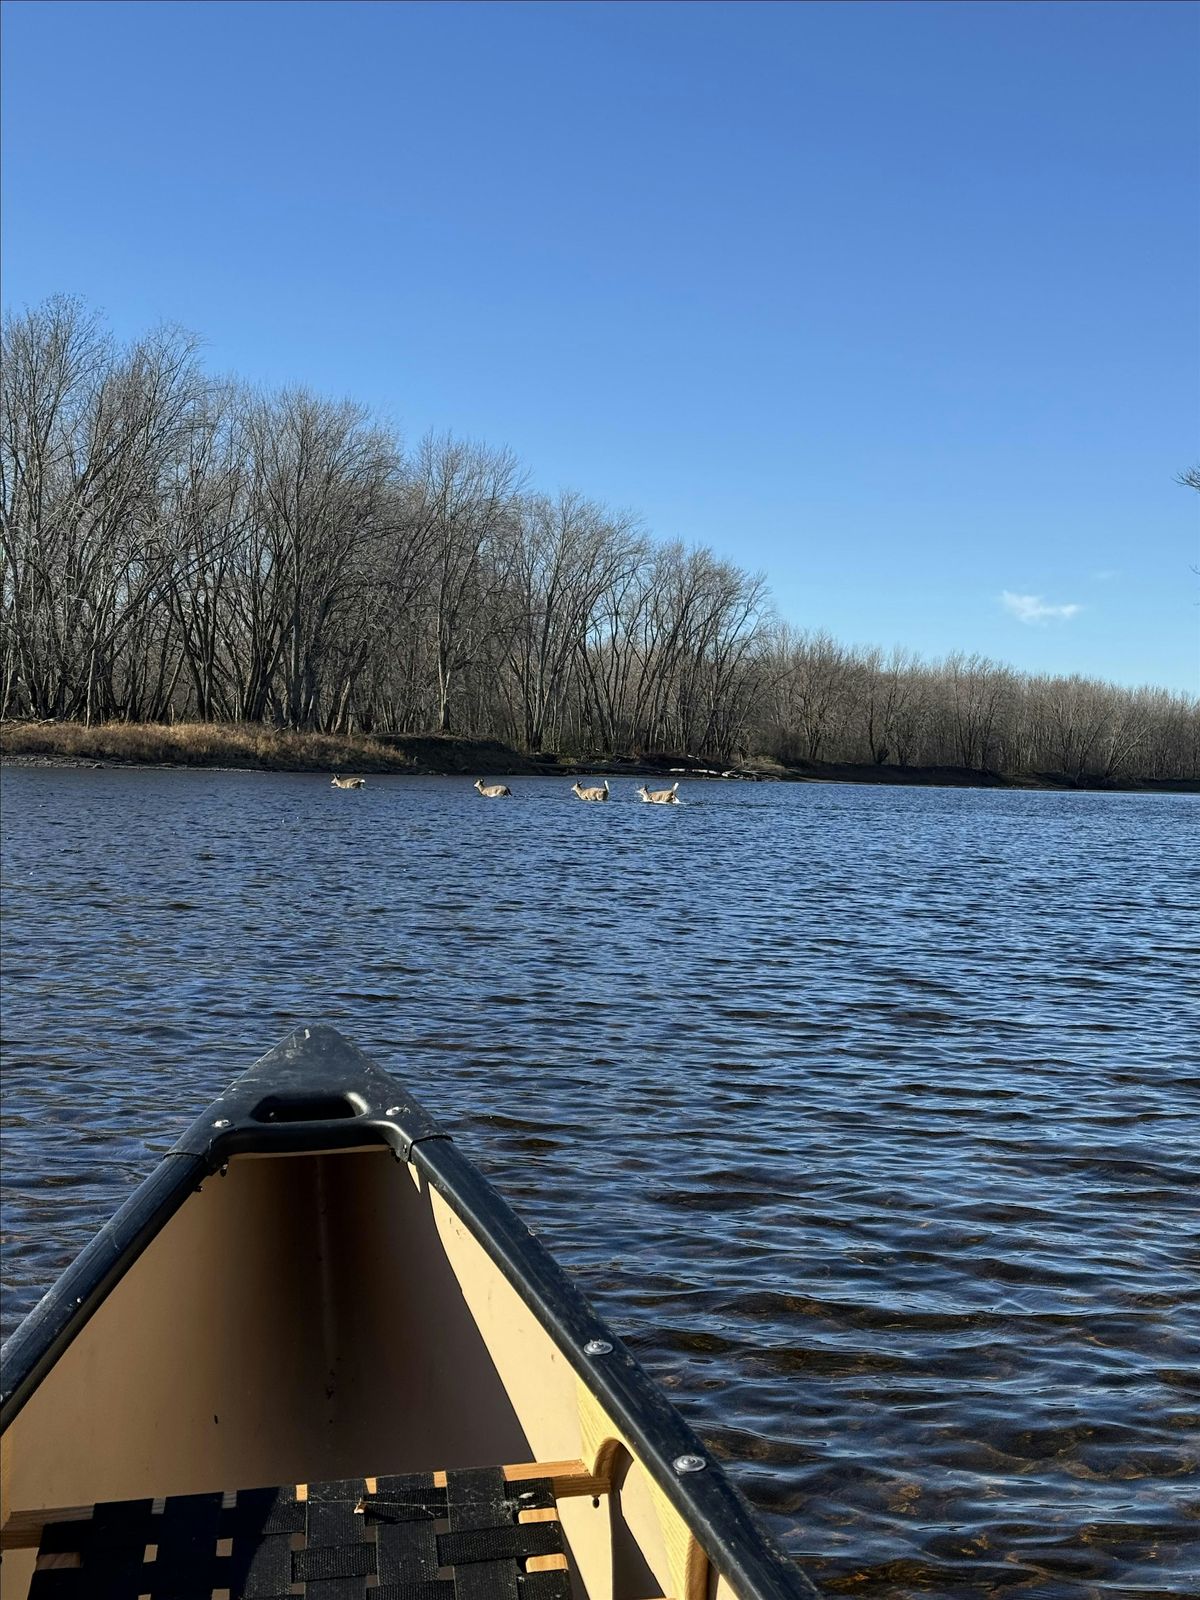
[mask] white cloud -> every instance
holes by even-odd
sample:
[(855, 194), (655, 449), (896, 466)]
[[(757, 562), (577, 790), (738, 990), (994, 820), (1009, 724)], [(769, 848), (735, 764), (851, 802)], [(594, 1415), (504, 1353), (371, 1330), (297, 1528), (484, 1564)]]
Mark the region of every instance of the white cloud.
[(1077, 603), (1049, 604), (1040, 596), (1004, 591), (999, 598), (1003, 608), (1025, 624), (1039, 624), (1054, 620), (1070, 620), (1084, 608)]

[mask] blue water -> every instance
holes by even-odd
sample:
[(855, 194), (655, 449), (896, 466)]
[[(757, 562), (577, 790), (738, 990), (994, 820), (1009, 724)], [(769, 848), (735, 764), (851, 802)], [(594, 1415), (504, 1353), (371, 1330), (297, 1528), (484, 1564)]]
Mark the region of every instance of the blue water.
[(560, 779), (514, 779), (512, 801), (484, 802), (463, 779), (375, 778), (354, 794), (307, 775), (8, 769), (3, 772), (4, 1324), (9, 1329), (184, 1125), (228, 1080), (298, 1023), (332, 1021), (408, 1084), (447, 1124), (638, 1352), (796, 1557), (830, 1594), (1104, 1600), (1200, 1594), (1200, 1012), (1200, 802), (1197, 798), (735, 783), (686, 784), (680, 808), (643, 807), (625, 782), (607, 806), (579, 805)]

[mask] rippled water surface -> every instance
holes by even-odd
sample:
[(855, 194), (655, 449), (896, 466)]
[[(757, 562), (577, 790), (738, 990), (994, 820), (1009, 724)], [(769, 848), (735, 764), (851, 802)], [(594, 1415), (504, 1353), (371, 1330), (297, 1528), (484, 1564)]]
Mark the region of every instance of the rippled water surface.
[(642, 807), (624, 783), (608, 806), (579, 805), (560, 780), (515, 779), (513, 801), (484, 803), (463, 780), (376, 778), (359, 794), (294, 775), (12, 769), (3, 773), (4, 1317), (7, 1331), (198, 1109), (297, 1023), (336, 1023), (437, 1111), (658, 1377), (806, 1569), (829, 1594), (1084, 1597), (1188, 1596), (1200, 1592), (1200, 1076), (1197, 1017), (1200, 802), (1191, 797), (694, 783), (679, 809)]

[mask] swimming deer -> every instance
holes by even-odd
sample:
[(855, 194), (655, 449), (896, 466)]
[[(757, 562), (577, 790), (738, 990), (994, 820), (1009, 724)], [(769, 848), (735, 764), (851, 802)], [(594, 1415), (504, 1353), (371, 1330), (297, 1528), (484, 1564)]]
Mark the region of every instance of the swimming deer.
[(335, 774), (332, 779), (332, 786), (341, 789), (353, 790), (360, 789), (365, 786), (365, 779), (361, 777), (348, 777), (344, 778)]
[(486, 785), (478, 778), (473, 785), (481, 795), (488, 798), (511, 797), (511, 791), (508, 786), (501, 784)]
[(581, 800), (591, 802), (603, 802), (608, 801), (610, 793), (607, 777), (605, 778), (602, 787), (592, 786), (581, 786), (577, 779), (572, 786), (572, 792)]
[(636, 791), (644, 802), (655, 804), (679, 804), (677, 792), (678, 784), (677, 781), (668, 789), (648, 790), (644, 783)]

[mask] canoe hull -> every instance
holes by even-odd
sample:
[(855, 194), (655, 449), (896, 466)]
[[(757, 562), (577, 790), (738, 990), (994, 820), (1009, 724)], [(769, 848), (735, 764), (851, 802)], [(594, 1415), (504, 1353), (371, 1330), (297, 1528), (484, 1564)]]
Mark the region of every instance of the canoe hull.
[[(556, 1463), (565, 1486), (559, 1506), (577, 1592), (590, 1600), (705, 1600), (726, 1589), (747, 1599), (813, 1592), (765, 1539), (715, 1463), (547, 1254), (445, 1135), (387, 1079), (329, 1030), (306, 1030), (262, 1063), (194, 1127), (154, 1180), (129, 1202), (89, 1260), (81, 1259), (6, 1349), (5, 1506), (8, 1512), (364, 1476), (528, 1463)], [(4, 1600), (25, 1594), (31, 1551), (9, 1552), (2, 1571)], [(328, 1095), (331, 1065), (359, 1087)], [(257, 1126), (251, 1113), (275, 1096), (276, 1114)], [(687, 1456), (704, 1461), (702, 1470), (683, 1474), (672, 1464)], [(344, 1102), (355, 1109), (322, 1119), (306, 1114)]]

